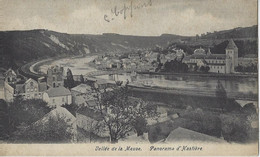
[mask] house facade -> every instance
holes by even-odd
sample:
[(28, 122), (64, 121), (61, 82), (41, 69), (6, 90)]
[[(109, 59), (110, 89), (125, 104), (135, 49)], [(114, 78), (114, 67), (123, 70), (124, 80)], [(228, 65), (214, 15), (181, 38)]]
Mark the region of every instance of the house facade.
[(20, 96), (24, 99), (42, 99), (43, 93), (47, 88), (46, 82), (42, 82), (39, 80), (37, 81), (31, 78), (25, 81), (21, 80), (18, 79), (16, 74), (13, 70), (9, 70), (5, 73), (4, 88), (4, 97), (6, 101), (13, 101), (14, 98), (18, 96)]
[(72, 102), (72, 96), (70, 91), (64, 87), (57, 87), (55, 88), (50, 88), (46, 91), (43, 94), (43, 100), (47, 102), (50, 107), (54, 107), (61, 106), (65, 104), (71, 104)]
[(5, 79), (4, 77), (5, 82), (7, 82), (9, 84), (14, 84), (18, 81), (17, 76), (17, 74), (11, 69), (7, 70), (4, 74)]
[(236, 45), (233, 40), (229, 40), (229, 42), (225, 50), (227, 52), (224, 54), (212, 54), (209, 49), (207, 53), (206, 52), (204, 49), (200, 48), (195, 50), (193, 54), (184, 58), (183, 61), (183, 62), (187, 64), (190, 69), (194, 69), (196, 67), (207, 66), (210, 68), (209, 72), (216, 73), (225, 73), (223, 74), (234, 73), (235, 71), (235, 67), (238, 66), (238, 49)]
[(15, 95), (19, 95), (23, 97), (25, 99), (42, 99), (43, 95), (43, 93), (46, 89), (47, 91), (47, 86), (45, 82), (39, 82), (38, 80), (38, 82), (30, 78), (31, 79), (29, 79), (23, 84), (17, 84), (15, 90)]

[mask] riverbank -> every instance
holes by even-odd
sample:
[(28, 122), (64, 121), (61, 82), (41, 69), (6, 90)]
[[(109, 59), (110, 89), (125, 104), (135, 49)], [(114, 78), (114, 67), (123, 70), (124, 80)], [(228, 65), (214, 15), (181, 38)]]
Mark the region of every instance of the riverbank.
[[(115, 74), (130, 73), (133, 71), (134, 71), (139, 74), (157, 75), (163, 75), (176, 76), (180, 76), (199, 77), (206, 77), (223, 78), (229, 78), (229, 79), (241, 77), (248, 78), (258, 78), (258, 73), (234, 73), (230, 74), (212, 73), (193, 73), (189, 72), (185, 73), (181, 73), (163, 72), (155, 72), (141, 71), (137, 69), (103, 69), (99, 69), (97, 70), (102, 71), (95, 74), (91, 74), (89, 75), (95, 76), (100, 75), (111, 74)], [(93, 65), (94, 64), (88, 64), (90, 67), (94, 68), (98, 69)]]
[[(210, 109), (220, 109), (222, 106), (220, 102), (219, 104), (219, 100), (220, 99), (215, 96), (201, 95), (193, 93), (187, 94), (186, 92), (185, 94), (177, 90), (173, 91), (169, 91), (157, 89), (158, 90), (143, 88), (129, 87), (129, 92), (130, 96), (141, 98), (146, 101), (159, 102), (166, 104), (167, 104), (168, 107), (173, 108), (187, 108), (185, 107), (190, 106), (193, 108), (199, 108), (207, 110)], [(224, 106), (229, 110), (232, 110), (241, 107), (239, 103), (235, 103), (234, 99), (229, 98), (228, 101), (230, 102), (228, 106)]]
[(182, 76), (186, 76), (203, 77), (207, 77), (224, 78), (230, 78), (245, 77), (258, 78), (258, 74), (234, 74), (236, 73), (232, 74), (227, 74), (211, 73), (206, 73), (208, 74), (200, 73), (176, 73), (160, 72), (138, 72), (136, 73), (141, 74), (158, 75), (165, 75)]
[[(144, 93), (148, 92), (149, 93), (165, 94), (174, 95), (196, 96), (200, 96), (212, 98), (215, 98), (216, 96), (215, 90), (206, 90), (206, 91), (187, 89), (168, 88), (160, 87), (139, 87), (134, 85), (130, 85), (128, 86), (134, 90), (134, 91), (138, 91)], [(242, 100), (257, 101), (258, 99), (258, 95), (256, 94), (245, 94), (233, 92), (227, 92), (227, 97), (231, 99)]]
[(61, 55), (63, 56), (59, 56), (48, 58), (43, 58), (35, 60), (25, 64), (19, 68), (17, 70), (18, 74), (22, 75), (23, 77), (32, 78), (36, 80), (40, 77), (46, 76), (46, 73), (41, 72), (39, 68), (44, 65), (49, 64), (54, 61), (63, 59), (68, 58), (72, 59), (75, 58), (79, 57), (80, 58), (84, 57), (86, 55), (76, 55), (78, 56), (70, 55)]

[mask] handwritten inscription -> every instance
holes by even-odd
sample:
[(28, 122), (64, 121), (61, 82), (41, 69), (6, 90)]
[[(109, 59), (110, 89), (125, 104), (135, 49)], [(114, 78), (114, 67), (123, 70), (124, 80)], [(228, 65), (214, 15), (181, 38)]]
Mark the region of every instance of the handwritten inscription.
[(106, 14), (104, 15), (104, 19), (106, 22), (110, 22), (114, 20), (115, 20), (116, 17), (124, 16), (123, 17), (125, 20), (129, 15), (132, 19), (133, 15), (135, 9), (136, 10), (144, 8), (151, 6), (152, 6), (152, 0), (148, 0), (148, 1), (137, 5), (133, 5), (133, 1), (130, 1), (130, 4), (126, 4), (125, 2), (123, 7), (118, 7), (117, 5), (112, 8), (110, 14)]

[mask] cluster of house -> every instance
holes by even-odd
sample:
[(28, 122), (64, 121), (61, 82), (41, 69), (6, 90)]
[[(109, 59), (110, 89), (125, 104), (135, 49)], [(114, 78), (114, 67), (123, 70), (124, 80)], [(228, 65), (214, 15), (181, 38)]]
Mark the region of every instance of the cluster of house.
[(30, 78), (26, 80), (22, 79), (11, 69), (7, 70), (4, 74), (4, 99), (9, 102), (14, 100), (14, 98), (19, 96), (23, 98), (24, 99), (41, 99), (47, 102), (50, 107), (54, 107), (58, 105), (69, 104), (71, 104), (72, 100), (71, 92), (67, 89), (64, 87), (64, 83), (63, 68), (61, 67), (55, 66), (48, 69), (47, 78), (47, 82), (45, 78), (45, 77), (38, 78), (37, 80)]
[[(72, 142), (76, 139), (86, 140), (80, 142), (89, 142), (89, 138), (76, 138), (76, 136), (83, 136), (84, 132), (93, 132), (98, 139), (108, 141), (109, 139), (109, 133), (107, 128), (103, 128), (103, 130), (99, 129), (95, 129), (96, 125), (100, 124), (103, 120), (100, 115), (97, 109), (96, 98), (96, 93), (92, 91), (92, 86), (88, 84), (84, 83), (78, 85), (70, 90), (64, 87), (64, 68), (57, 66), (55, 66), (48, 69), (46, 78), (43, 77), (36, 80), (30, 78), (26, 80), (19, 78), (15, 71), (11, 69), (7, 70), (4, 74), (4, 99), (9, 102), (13, 101), (17, 97), (21, 97), (24, 99), (41, 99), (47, 103), (49, 107), (54, 109), (49, 113), (42, 118), (33, 125), (44, 123), (46, 123), (50, 117), (55, 117), (59, 116), (64, 119), (72, 126), (71, 130), (73, 134)], [(148, 124), (151, 125), (167, 120), (167, 111), (161, 108), (158, 108), (159, 117), (156, 121), (152, 118), (148, 118)], [(73, 116), (66, 108), (62, 107), (65, 104), (71, 105), (72, 103), (81, 107), (76, 112)], [(105, 88), (108, 90), (112, 90), (107, 83), (97, 79), (93, 85), (100, 89)], [(136, 134), (133, 130), (128, 136), (135, 135), (136, 137)], [(109, 111), (106, 112), (109, 114)]]
[[(195, 49), (194, 54), (187, 56), (183, 50), (174, 48), (171, 50), (173, 51), (166, 54), (146, 50), (141, 52), (132, 53), (127, 56), (121, 57), (123, 56), (99, 56), (94, 62), (96, 66), (102, 69), (121, 69), (133, 71), (153, 71), (157, 68), (159, 63), (165, 64), (165, 63), (175, 59), (180, 60), (182, 59), (182, 62), (188, 65), (189, 69), (192, 71), (201, 67), (209, 67), (209, 72), (216, 73), (222, 73), (226, 74), (235, 72), (235, 68), (239, 65), (243, 65), (246, 60), (238, 58), (238, 48), (232, 39), (230, 39), (228, 44), (225, 50), (227, 52), (224, 54), (212, 54), (209, 47), (208, 51), (206, 51), (203, 48)], [(250, 62), (253, 60), (249, 60)]]
[(115, 56), (110, 55), (100, 56), (96, 59), (95, 58), (94, 62), (97, 68), (104, 69), (120, 69), (132, 71), (155, 71), (155, 70), (158, 66), (158, 59), (163, 64), (168, 61), (174, 60), (176, 58), (184, 57), (182, 56), (185, 54), (183, 50), (174, 48), (173, 53), (163, 54), (162, 54), (158, 52), (148, 51), (149, 50), (134, 52), (127, 55), (124, 54)]

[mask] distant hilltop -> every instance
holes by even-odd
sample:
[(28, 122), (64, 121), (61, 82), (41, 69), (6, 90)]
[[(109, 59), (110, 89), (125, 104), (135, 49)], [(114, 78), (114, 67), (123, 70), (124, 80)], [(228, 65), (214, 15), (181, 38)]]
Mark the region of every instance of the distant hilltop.
[[(61, 33), (44, 29), (21, 31), (4, 31), (0, 32), (1, 45), (0, 46), (0, 64), (6, 67), (14, 66), (14, 68), (36, 59), (46, 58), (59, 56), (84, 55), (94, 53), (94, 54), (107, 53), (118, 53), (131, 52), (142, 49), (153, 49), (157, 46), (166, 47), (173, 43), (181, 43), (186, 45), (190, 45), (194, 47), (199, 46), (207, 47), (215, 44), (219, 44), (232, 37), (236, 43), (238, 41), (244, 41), (240, 44), (245, 47), (249, 42), (253, 45), (257, 40), (257, 26), (251, 26), (253, 27), (240, 28), (236, 28), (229, 30), (207, 33), (195, 36), (183, 36), (171, 34), (163, 34), (159, 36), (145, 36), (127, 35), (123, 35), (112, 33), (105, 33), (101, 35), (79, 34), (73, 34)], [(255, 49), (250, 46), (245, 53), (252, 53)]]

